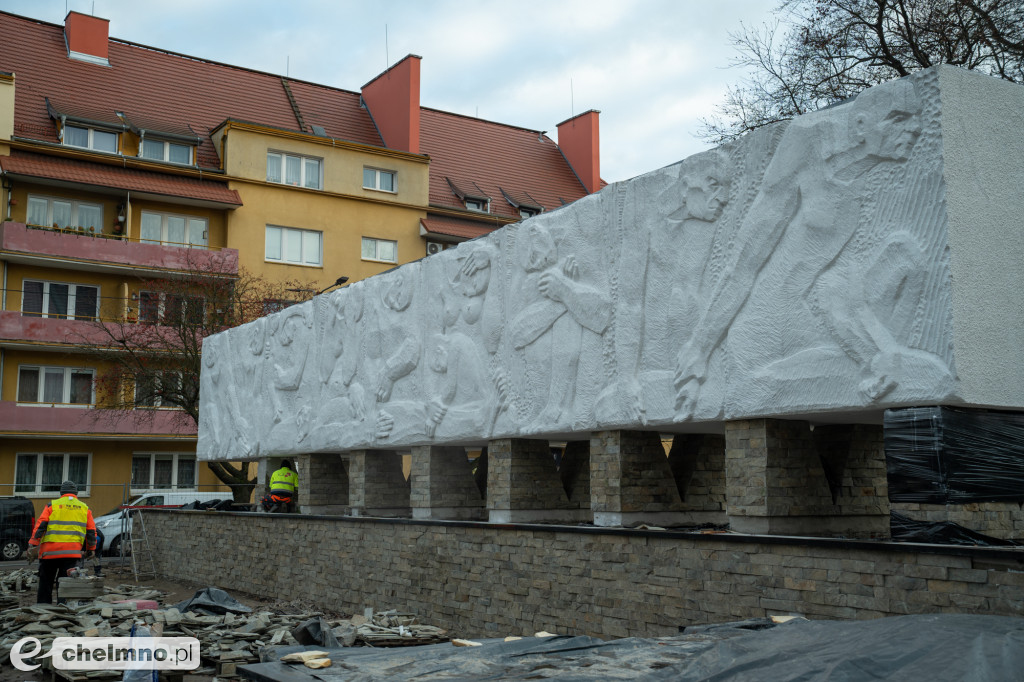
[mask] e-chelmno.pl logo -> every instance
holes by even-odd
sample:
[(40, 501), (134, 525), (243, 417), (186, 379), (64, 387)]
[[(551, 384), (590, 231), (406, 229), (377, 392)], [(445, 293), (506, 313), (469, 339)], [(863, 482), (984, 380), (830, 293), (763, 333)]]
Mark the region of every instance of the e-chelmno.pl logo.
[(200, 643), (198, 639), (187, 637), (59, 637), (54, 639), (49, 652), (43, 653), (40, 639), (29, 637), (17, 640), (10, 653), (10, 661), (20, 671), (31, 671), (40, 667), (40, 663), (27, 663), (29, 659), (50, 658), (55, 669), (80, 671), (144, 669), (149, 670), (196, 670), (200, 665)]

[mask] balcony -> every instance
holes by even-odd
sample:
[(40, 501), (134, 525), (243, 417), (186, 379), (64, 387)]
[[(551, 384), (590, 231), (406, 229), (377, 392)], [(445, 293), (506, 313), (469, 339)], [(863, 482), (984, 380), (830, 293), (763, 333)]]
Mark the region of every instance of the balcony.
[(233, 249), (210, 250), (159, 245), (111, 238), (102, 238), (88, 234), (43, 228), (28, 227), (21, 223), (5, 222), (0, 225), (0, 255), (11, 262), (87, 270), (96, 272), (144, 274), (158, 276), (162, 273), (187, 271), (232, 276), (238, 274), (238, 251)]
[(188, 416), (179, 410), (127, 411), (73, 407), (27, 406), (10, 401), (0, 401), (0, 437), (89, 437), (105, 439), (152, 437), (164, 439), (195, 440), (197, 427)]
[(37, 316), (23, 315), (20, 311), (0, 311), (0, 347), (21, 347), (37, 349), (49, 346), (67, 347), (105, 345), (111, 344), (111, 335), (107, 334), (92, 321), (68, 319), (44, 318)]

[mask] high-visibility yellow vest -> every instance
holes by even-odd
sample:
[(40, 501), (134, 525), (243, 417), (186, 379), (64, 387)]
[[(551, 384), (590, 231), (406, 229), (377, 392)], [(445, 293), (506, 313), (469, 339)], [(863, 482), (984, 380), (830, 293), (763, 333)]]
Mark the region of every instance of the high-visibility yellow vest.
[(271, 493), (293, 495), (297, 489), (298, 477), (296, 473), (289, 469), (282, 467), (273, 473), (270, 480), (270, 489)]
[(66, 556), (77, 553), (79, 557), (81, 549), (86, 542), (86, 535), (89, 509), (87, 505), (75, 497), (64, 496), (51, 502), (51, 509), (47, 522), (46, 530), (41, 540), (40, 558), (44, 559), (53, 556)]

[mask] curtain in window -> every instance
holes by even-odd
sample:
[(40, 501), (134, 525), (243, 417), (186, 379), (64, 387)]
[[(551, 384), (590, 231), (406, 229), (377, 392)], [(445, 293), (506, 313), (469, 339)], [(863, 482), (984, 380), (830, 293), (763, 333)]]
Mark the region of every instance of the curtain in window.
[(16, 465), (15, 486), (15, 492), (34, 492), (35, 488), (37, 469), (37, 455), (33, 454), (17, 455)]
[(304, 159), (305, 169), (305, 176), (304, 187), (318, 189), (320, 188), (320, 161), (316, 159)]
[(378, 258), (383, 261), (394, 262), (396, 261), (396, 243), (391, 241), (382, 240), (377, 242), (378, 250)]
[(73, 481), (77, 484), (80, 493), (85, 493), (88, 489), (89, 484), (88, 467), (88, 455), (69, 455), (67, 479)]
[(77, 404), (92, 404), (93, 373), (89, 372), (72, 372), (71, 376), (70, 395), (70, 402)]
[(48, 210), (49, 202), (45, 199), (33, 197), (29, 197), (28, 202), (27, 223), (33, 225), (46, 226), (50, 226), (50, 222), (48, 219)]
[(69, 286), (64, 284), (49, 283), (49, 292), (47, 312), (48, 316), (55, 317), (66, 317), (68, 312), (68, 302)]
[(53, 213), (52, 222), (57, 224), (58, 227), (65, 228), (72, 224), (71, 211), (71, 202), (53, 201)]
[(196, 246), (207, 246), (207, 224), (206, 220), (200, 219), (188, 219), (188, 240), (191, 245)]
[(162, 219), (160, 215), (152, 213), (143, 212), (141, 215), (141, 232), (140, 237), (142, 242), (156, 243), (160, 243), (162, 238)]
[(117, 134), (105, 131), (93, 130), (93, 143), (92, 148), (96, 150), (113, 153), (117, 153)]
[(64, 144), (79, 147), (88, 147), (89, 139), (89, 133), (88, 129), (79, 127), (65, 126), (64, 131)]
[(22, 310), (23, 314), (32, 314), (41, 315), (43, 310), (43, 282), (23, 281), (23, 299)]
[(78, 217), (77, 224), (86, 227), (94, 227), (97, 232), (102, 231), (102, 207), (93, 205), (83, 204), (79, 204), (78, 209)]
[(52, 403), (64, 403), (64, 383), (65, 373), (63, 369), (44, 369), (43, 402)]
[(17, 398), (18, 402), (38, 402), (38, 394), (39, 368), (20, 368), (19, 373), (19, 377), (18, 394)]
[(60, 485), (64, 479), (64, 455), (43, 455), (42, 486), (42, 491), (59, 491)]
[(153, 487), (158, 489), (171, 488), (173, 480), (173, 461), (172, 456), (156, 456), (154, 459)]
[(363, 171), (363, 187), (367, 188), (376, 189), (376, 171), (372, 169), (364, 168)]
[(77, 286), (75, 292), (75, 319), (95, 319), (98, 315), (98, 288), (85, 286)]
[(177, 464), (177, 483), (178, 489), (187, 488), (194, 488), (196, 483), (196, 458), (179, 456)]
[(151, 457), (148, 455), (134, 456), (132, 460), (131, 479), (131, 488), (147, 488), (151, 486), (150, 475), (150, 465)]
[(174, 163), (187, 164), (191, 163), (191, 147), (189, 146), (169, 143), (169, 160)]
[(372, 239), (363, 237), (361, 243), (361, 257), (365, 259), (377, 259), (376, 250), (376, 242)]
[(269, 260), (282, 260), (281, 236), (282, 228), (266, 226), (266, 237), (265, 258)]
[(185, 218), (174, 216), (167, 216), (167, 241), (175, 246), (186, 244), (185, 235)]
[(300, 186), (301, 172), (301, 159), (297, 157), (285, 156), (285, 184), (296, 186)]
[(284, 232), (285, 242), (285, 253), (284, 260), (295, 263), (302, 263), (302, 235), (300, 231), (296, 230), (287, 230)]
[(380, 172), (380, 189), (387, 191), (394, 191), (394, 174), (387, 172)]
[(321, 264), (321, 234), (317, 232), (309, 231), (302, 232), (303, 246), (303, 258), (305, 263), (310, 264), (317, 265)]
[(164, 143), (160, 141), (144, 139), (142, 142), (142, 155), (144, 158), (158, 160), (163, 160), (164, 154)]
[(281, 174), (281, 155), (270, 153), (267, 158), (267, 181), (270, 182), (280, 183), (282, 181)]

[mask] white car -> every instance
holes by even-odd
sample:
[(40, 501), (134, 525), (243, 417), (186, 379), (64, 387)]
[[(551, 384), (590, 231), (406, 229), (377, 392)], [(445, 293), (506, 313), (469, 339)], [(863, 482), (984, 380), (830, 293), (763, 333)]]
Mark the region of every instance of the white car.
[[(231, 493), (227, 491), (217, 492), (186, 492), (153, 490), (144, 493), (125, 505), (121, 505), (110, 512), (94, 519), (97, 530), (102, 542), (99, 548), (102, 553), (121, 554), (121, 545), (124, 539), (130, 539), (132, 520), (131, 512), (140, 509), (178, 508), (193, 502), (210, 502), (231, 499)], [(125, 553), (130, 551), (129, 546), (125, 546)]]

